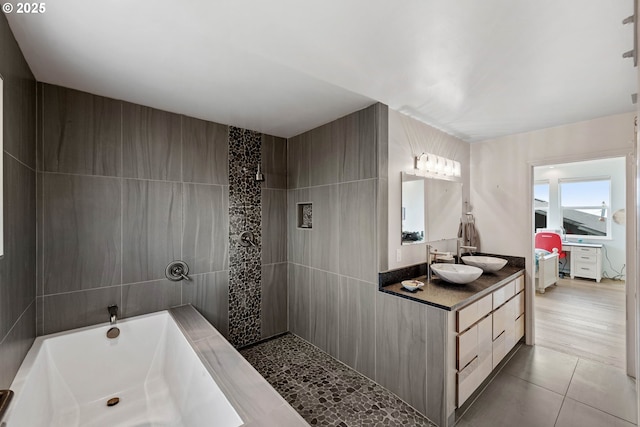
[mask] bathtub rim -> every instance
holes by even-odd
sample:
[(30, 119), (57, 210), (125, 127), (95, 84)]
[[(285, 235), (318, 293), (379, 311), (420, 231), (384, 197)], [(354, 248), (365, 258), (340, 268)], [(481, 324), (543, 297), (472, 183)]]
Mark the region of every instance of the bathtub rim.
[[(306, 422), (286, 401), (241, 355), (192, 305), (188, 304), (164, 310), (117, 320), (119, 324), (145, 318), (170, 316), (203, 365), (243, 422), (245, 427), (270, 426), (286, 427), (293, 426), (309, 426)], [(37, 355), (46, 341), (50, 339), (74, 333), (108, 327), (109, 321), (102, 323), (36, 337), (20, 367), (11, 385), (13, 390), (21, 390), (36, 360)], [(10, 403), (6, 416), (10, 415), (12, 408)]]

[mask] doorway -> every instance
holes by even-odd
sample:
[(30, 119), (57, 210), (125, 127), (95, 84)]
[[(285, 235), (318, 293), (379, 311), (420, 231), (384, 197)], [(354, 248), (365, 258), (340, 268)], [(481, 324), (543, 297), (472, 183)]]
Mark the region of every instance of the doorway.
[(627, 256), (627, 242), (626, 215), (627, 198), (626, 157), (612, 158), (535, 166), (533, 170), (533, 210), (532, 214), (535, 272), (532, 276), (535, 289), (534, 297), (535, 339), (536, 344), (570, 354), (626, 369), (627, 345), (626, 305), (627, 297), (626, 278)]

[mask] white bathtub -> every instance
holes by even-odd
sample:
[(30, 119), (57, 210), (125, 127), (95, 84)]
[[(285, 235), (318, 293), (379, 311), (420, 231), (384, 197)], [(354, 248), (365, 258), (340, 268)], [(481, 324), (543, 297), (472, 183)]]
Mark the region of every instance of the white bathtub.
[[(197, 356), (169, 313), (165, 311), (117, 322), (121, 332), (117, 339), (106, 338), (107, 326), (101, 325), (37, 338), (27, 355), (11, 387), (15, 393), (3, 420), (7, 427), (104, 426), (150, 427), (207, 426), (240, 426), (243, 422)], [(119, 397), (120, 403), (109, 408), (106, 403), (111, 397)]]

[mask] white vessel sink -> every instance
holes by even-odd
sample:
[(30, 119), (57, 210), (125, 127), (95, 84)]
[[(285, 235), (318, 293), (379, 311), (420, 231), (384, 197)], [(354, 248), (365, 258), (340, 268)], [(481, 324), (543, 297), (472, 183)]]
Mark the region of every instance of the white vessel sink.
[(503, 268), (506, 264), (507, 260), (500, 258), (488, 256), (463, 256), (461, 258), (464, 264), (481, 268), (485, 272), (495, 272)]
[(481, 268), (462, 264), (440, 263), (431, 264), (431, 271), (442, 279), (451, 283), (462, 284), (470, 283), (480, 277), (483, 271)]

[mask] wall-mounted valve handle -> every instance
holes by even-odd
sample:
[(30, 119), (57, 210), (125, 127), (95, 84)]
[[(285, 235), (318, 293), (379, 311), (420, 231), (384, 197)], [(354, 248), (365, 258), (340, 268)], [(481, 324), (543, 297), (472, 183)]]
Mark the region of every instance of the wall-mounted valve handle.
[(192, 280), (188, 276), (189, 269), (187, 264), (183, 261), (172, 261), (167, 267), (165, 271), (165, 275), (169, 280), (174, 281), (186, 280), (188, 281)]

